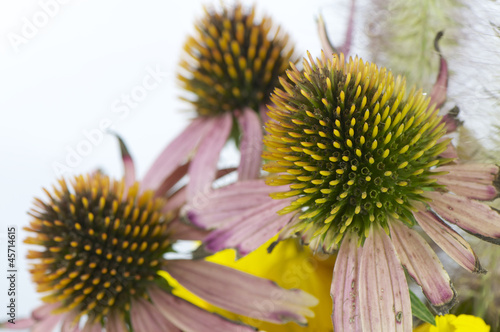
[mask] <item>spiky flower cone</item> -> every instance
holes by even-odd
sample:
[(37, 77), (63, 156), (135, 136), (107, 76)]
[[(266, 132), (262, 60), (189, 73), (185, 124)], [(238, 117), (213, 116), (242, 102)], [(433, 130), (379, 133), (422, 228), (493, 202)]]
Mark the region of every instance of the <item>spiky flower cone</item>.
[(26, 230), (35, 233), (32, 237), (27, 238), (25, 242), (42, 246), (42, 251), (29, 251), (28, 258), (37, 260), (31, 271), (40, 292), (51, 292), (43, 299), (47, 302), (61, 303), (58, 313), (76, 309), (80, 316), (88, 315), (89, 319), (97, 323), (113, 311), (118, 313), (129, 312), (132, 298), (147, 297), (146, 289), (157, 276), (161, 257), (169, 249), (170, 243), (167, 236), (170, 218), (161, 211), (165, 201), (161, 199), (153, 199), (153, 191), (148, 191), (138, 196), (139, 187), (137, 183), (126, 192), (123, 182), (110, 180), (107, 176), (97, 174), (92, 176), (74, 178), (69, 189), (65, 180), (59, 180), (60, 189), (54, 187), (52, 195), (46, 191), (50, 201), (36, 200), (36, 208), (31, 214), (34, 218)]
[(271, 99), (276, 106), (271, 106), (269, 116), (273, 119), (266, 124), (268, 134), (264, 140), (267, 150), (263, 156), (270, 161), (263, 167), (269, 173), (278, 173), (267, 180), (270, 185), (290, 185), (290, 191), (275, 193), (274, 198), (297, 197), (294, 201), (279, 213), (301, 211), (300, 220), (295, 230), (300, 231), (310, 240), (315, 237), (327, 251), (334, 249), (348, 229), (357, 233), (361, 240), (367, 237), (372, 223), (380, 225), (389, 232), (388, 220), (394, 218), (402, 221), (409, 226), (416, 224), (413, 214), (415, 202), (428, 200), (422, 195), (426, 190), (438, 188), (430, 171), (431, 167), (440, 165), (448, 161), (437, 156), (446, 149), (448, 141), (438, 142), (444, 131), (436, 110), (429, 106), (429, 100), (419, 91), (412, 90), (406, 97), (405, 81), (398, 76), (395, 80), (391, 73), (384, 68), (380, 69), (357, 58), (345, 62), (342, 54), (331, 59), (314, 61), (311, 57), (303, 62), (304, 70), (300, 71), (294, 67), (286, 73), (291, 82), (281, 78), (282, 89), (276, 89)]
[(206, 15), (196, 27), (198, 34), (196, 38), (190, 36), (184, 48), (185, 52), (191, 57), (180, 64), (187, 72), (179, 75), (181, 86), (194, 95), (186, 99), (193, 104), (198, 114), (202, 116), (214, 116), (226, 112), (248, 108), (258, 111), (260, 105), (268, 101), (269, 95), (278, 83), (278, 76), (284, 73), (292, 59), (293, 49), (288, 43), (288, 36), (281, 33), (279, 26), (274, 35), (269, 34), (272, 27), (272, 22), (270, 18), (263, 18), (261, 22), (254, 22), (255, 8), (248, 12), (243, 9), (241, 4), (236, 4), (232, 9), (224, 8), (221, 13), (206, 11)]

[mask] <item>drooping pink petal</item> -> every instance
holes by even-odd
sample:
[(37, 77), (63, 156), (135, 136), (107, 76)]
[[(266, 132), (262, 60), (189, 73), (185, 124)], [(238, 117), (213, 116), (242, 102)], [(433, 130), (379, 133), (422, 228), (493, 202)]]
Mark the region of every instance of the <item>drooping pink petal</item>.
[(438, 246), (460, 265), (471, 272), (478, 273), (485, 273), (486, 271), (482, 268), (478, 258), (467, 241), (466, 241), (456, 232), (449, 226), (442, 221), (430, 211), (423, 211), (414, 213), (415, 218), (421, 227)]
[(479, 200), (494, 200), (498, 195), (498, 190), (495, 183), (499, 171), (499, 167), (495, 165), (485, 164), (457, 164), (453, 165), (448, 165), (436, 168), (435, 171), (440, 172), (445, 171), (450, 173), (442, 175), (436, 176), (438, 184), (446, 185), (448, 190), (452, 191), (457, 195)]
[(36, 321), (41, 320), (51, 315), (52, 311), (53, 311), (61, 306), (61, 303), (57, 302), (58, 303), (54, 303), (44, 304), (36, 308), (32, 313), (32, 315), (33, 319), (38, 320)]
[(8, 322), (4, 322), (0, 323), (0, 328), (19, 329), (26, 329), (32, 327), (36, 322), (34, 319), (30, 318), (24, 318), (22, 319), (16, 319), (14, 324)]
[(50, 332), (54, 330), (54, 329), (61, 320), (64, 314), (60, 314), (54, 315), (50, 315), (45, 317), (43, 320), (39, 321), (32, 327), (31, 332)]
[[(215, 314), (205, 311), (182, 299), (162, 291), (151, 289), (149, 294), (156, 307), (166, 318), (172, 322), (184, 332), (216, 331), (235, 332), (251, 332), (256, 330), (252, 327), (238, 324), (225, 319)], [(148, 331), (161, 331), (153, 329)]]
[(489, 201), (494, 200), (498, 196), (498, 192), (495, 186), (486, 184), (482, 184), (474, 181), (469, 181), (465, 178), (459, 178), (451, 176), (443, 176), (441, 175), (437, 177), (437, 183), (441, 185), (445, 185), (449, 191), (453, 192), (457, 195), (473, 199), (485, 201)]
[(428, 203), (438, 215), (447, 221), (458, 226), (464, 230), (486, 241), (500, 245), (500, 214), (489, 206), (462, 196), (455, 195), (448, 193), (430, 192), (425, 194), (434, 201)]
[[(158, 306), (158, 303), (153, 304), (139, 297), (132, 302), (131, 311), (130, 313), (132, 326), (135, 332), (167, 331), (170, 332), (180, 332), (181, 330), (171, 322)], [(152, 293), (164, 293), (164, 291), (156, 287)], [(192, 317), (193, 321), (198, 318)]]
[(320, 40), (322, 48), (326, 56), (330, 57), (333, 54), (335, 54), (339, 52), (334, 48), (329, 39), (327, 33), (326, 28), (322, 15), (320, 15), (317, 22), (318, 26), (318, 33)]
[(261, 167), (261, 157), (263, 144), (262, 142), (263, 132), (261, 120), (255, 111), (249, 108), (243, 110), (242, 114), (238, 116), (238, 121), (242, 132), (242, 136), (240, 146), (241, 160), (238, 169), (238, 180), (244, 180), (255, 179), (259, 176)]
[(89, 320), (88, 319), (86, 323), (83, 328), (82, 330), (81, 328), (81, 332), (102, 332), (102, 327), (100, 323), (95, 323)]
[(183, 260), (170, 260), (166, 265), (165, 270), (173, 276), (183, 286), (198, 296), (215, 305), (235, 313), (270, 322), (279, 323), (293, 321), (303, 324), (307, 323), (305, 316), (314, 316), (313, 312), (308, 307), (316, 305), (318, 301), (313, 296), (298, 289), (288, 290), (281, 288), (271, 281), (254, 276), (228, 267), (201, 260), (197, 261)]
[(412, 317), (409, 291), (404, 272), (394, 247), (389, 237), (380, 226), (372, 226), (363, 246), (359, 270), (359, 296), (360, 314), (362, 331), (371, 331), (390, 332), (395, 331), (412, 332)]
[(185, 224), (178, 219), (176, 219), (171, 222), (170, 228), (173, 232), (168, 237), (173, 241), (179, 240), (196, 241), (200, 241), (207, 237), (210, 231), (203, 230), (193, 226)]
[(335, 331), (341, 331), (350, 332), (361, 331), (360, 310), (358, 288), (359, 290), (359, 268), (360, 260), (363, 248), (358, 245), (359, 236), (356, 233), (352, 232), (344, 235), (335, 263), (331, 288), (331, 296), (333, 300), (333, 313), (332, 318)]
[(322, 48), (326, 56), (330, 56), (335, 53), (335, 54), (342, 53), (347, 56), (349, 54), (353, 38), (354, 27), (355, 5), (356, 0), (350, 0), (350, 7), (349, 14), (345, 36), (344, 43), (336, 49), (330, 41), (327, 34), (325, 24), (321, 15), (319, 16), (317, 24), (318, 24), (318, 32)]
[(240, 213), (262, 205), (272, 200), (268, 195), (272, 192), (289, 189), (285, 186), (281, 187), (274, 187), (266, 185), (265, 180), (258, 180), (240, 181), (230, 185), (213, 190), (202, 199), (192, 202), (184, 208), (184, 213), (191, 222), (199, 227), (208, 229), (221, 227), (232, 222), (237, 219), (241, 219)]
[(446, 314), (456, 301), (456, 292), (452, 285), (448, 274), (435, 253), (426, 241), (415, 231), (411, 229), (399, 221), (395, 220), (390, 223), (391, 234), (391, 238), (401, 263), (406, 269), (408, 273), (422, 288), (424, 294), (440, 315)]
[(290, 221), (290, 215), (278, 215), (276, 212), (289, 205), (289, 201), (283, 200), (274, 200), (270, 198), (268, 202), (237, 214), (237, 218), (230, 223), (225, 225), (209, 234), (203, 241), (204, 248), (208, 251), (213, 253), (228, 248), (233, 248), (237, 250), (239, 255), (243, 256), (256, 249), (267, 241), (276, 234)]
[(434, 41), (434, 46), (436, 50), (439, 54), (440, 59), (439, 72), (435, 83), (432, 89), (431, 94), (431, 100), (429, 105), (435, 104), (436, 108), (440, 108), (446, 100), (447, 93), (448, 79), (448, 66), (446, 61), (442, 55), (440, 51), (438, 43), (444, 32), (440, 31), (437, 35)]
[[(185, 186), (180, 188), (180, 189), (173, 193), (169, 194), (170, 195), (163, 209), (164, 213), (178, 210), (186, 204), (187, 200), (187, 191)], [(226, 168), (217, 171), (216, 177), (217, 179), (235, 171), (237, 168)], [(202, 200), (198, 200), (190, 203), (199, 204)]]
[(457, 164), (441, 166), (436, 168), (435, 171), (438, 172), (445, 171), (450, 173), (442, 176), (445, 177), (449, 177), (455, 179), (461, 178), (466, 181), (473, 182), (477, 182), (483, 184), (492, 184), (496, 180), (499, 173), (499, 167), (495, 165), (491, 164), (471, 163), (465, 164)]
[(227, 141), (229, 135), (232, 127), (232, 117), (231, 113), (226, 113), (213, 119), (214, 123), (211, 131), (206, 134), (200, 144), (197, 152), (190, 165), (189, 170), (190, 179), (187, 188), (187, 197), (188, 201), (193, 201), (202, 200), (207, 193), (210, 192), (212, 183), (216, 177), (217, 167), (217, 163), (219, 159), (221, 151)]
[(79, 323), (79, 319), (75, 321), (76, 315), (77, 317), (77, 312), (76, 310), (72, 310), (72, 311), (66, 314), (62, 322), (61, 328), (61, 332), (80, 332)]
[(166, 147), (161, 153), (143, 178), (141, 188), (142, 190), (151, 189), (156, 190), (171, 173), (175, 171), (178, 167), (186, 162), (188, 157), (196, 148), (205, 135), (215, 127), (216, 123), (214, 118), (199, 117), (195, 119), (185, 128), (183, 132), (170, 143)]
[(125, 323), (123, 317), (121, 317), (120, 313), (116, 312), (117, 311), (113, 311), (108, 315), (106, 323), (106, 331), (109, 332), (128, 332), (128, 328)]
[(155, 196), (158, 197), (163, 196), (187, 174), (190, 163), (189, 162), (185, 164), (180, 166), (171, 173), (162, 183), (158, 188), (155, 193)]
[(133, 185), (136, 181), (135, 170), (134, 162), (124, 142), (120, 136), (116, 134), (113, 135), (117, 138), (119, 142), (121, 155), (124, 169), (125, 191), (127, 191), (129, 187)]

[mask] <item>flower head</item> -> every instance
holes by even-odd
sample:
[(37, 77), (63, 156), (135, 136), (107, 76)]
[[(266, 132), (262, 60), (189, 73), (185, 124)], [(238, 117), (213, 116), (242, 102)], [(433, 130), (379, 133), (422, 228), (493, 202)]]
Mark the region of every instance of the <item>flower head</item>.
[(222, 12), (210, 12), (206, 9), (206, 15), (196, 27), (198, 36), (189, 38), (184, 49), (190, 57), (180, 64), (186, 70), (186, 74), (180, 74), (179, 79), (183, 87), (188, 91), (194, 94), (194, 99), (190, 99), (199, 115), (204, 116), (212, 116), (248, 107), (256, 110), (267, 101), (270, 94), (278, 82), (278, 77), (285, 72), (292, 57), (293, 49), (288, 43), (288, 36), (281, 33), (279, 27), (273, 36), (270, 31), (273, 27), (271, 19), (266, 17), (260, 22), (255, 21), (255, 7), (249, 11), (244, 9), (241, 4), (236, 4), (232, 9), (224, 8)]
[(54, 189), (54, 194), (47, 193), (49, 201), (36, 200), (37, 209), (32, 212), (34, 219), (26, 230), (35, 233), (24, 242), (42, 246), (43, 251), (30, 251), (28, 258), (37, 260), (32, 269), (33, 279), (37, 285), (38, 291), (51, 293), (43, 299), (51, 303), (59, 302), (60, 308), (56, 312), (60, 313), (75, 309), (81, 316), (87, 315), (89, 319), (97, 323), (113, 311), (124, 312), (130, 309), (132, 299), (145, 297), (148, 286), (156, 279), (161, 278), (156, 274), (163, 255), (170, 250), (169, 227), (172, 217), (162, 212), (165, 201), (159, 198), (153, 199), (153, 191), (147, 191), (140, 195), (138, 182), (126, 192), (124, 182), (113, 180), (97, 172), (95, 176), (75, 177), (69, 189), (66, 180), (59, 180), (60, 189)]
[(431, 168), (449, 161), (438, 157), (446, 148), (448, 141), (438, 142), (445, 132), (436, 111), (428, 107), (429, 101), (421, 92), (413, 90), (406, 96), (404, 80), (399, 77), (395, 79), (390, 72), (356, 58), (346, 61), (341, 54), (328, 60), (304, 62), (304, 71), (300, 72), (295, 67), (287, 73), (291, 83), (282, 78), (283, 90), (276, 89), (271, 99), (276, 106), (271, 106), (269, 116), (276, 121), (270, 121), (265, 125), (269, 134), (263, 139), (267, 149), (263, 156), (269, 160), (264, 169), (277, 175), (269, 178), (268, 185), (289, 185), (291, 190), (272, 194), (276, 198), (297, 197), (280, 212), (302, 211), (296, 227), (310, 231), (311, 237), (320, 237), (326, 251), (334, 250), (347, 230), (355, 231), (363, 241), (368, 235), (371, 225), (378, 224), (388, 231), (388, 220), (393, 217), (412, 227), (415, 223), (412, 213), (415, 209), (415, 202), (426, 201), (423, 191), (438, 188)]
[(265, 104), (278, 81), (278, 77), (284, 73), (292, 59), (293, 47), (289, 46), (287, 36), (281, 33), (278, 26), (273, 36), (270, 31), (275, 29), (270, 18), (264, 18), (259, 22), (254, 21), (254, 8), (246, 11), (240, 3), (229, 9), (225, 7), (221, 12), (207, 10), (205, 16), (196, 27), (198, 34), (197, 38), (189, 37), (185, 47), (188, 57), (181, 64), (185, 71), (178, 76), (182, 86), (188, 93), (186, 100), (192, 103), (198, 115), (184, 131), (166, 147), (145, 177), (144, 182), (149, 186), (155, 186), (178, 165), (191, 161), (189, 168), (190, 182), (187, 189), (189, 201), (202, 199), (210, 189), (214, 179), (221, 150), (230, 138), (234, 138), (242, 154), (238, 170), (238, 179), (254, 179), (259, 176), (261, 167), (262, 139), (262, 123), (259, 115), (265, 115)]

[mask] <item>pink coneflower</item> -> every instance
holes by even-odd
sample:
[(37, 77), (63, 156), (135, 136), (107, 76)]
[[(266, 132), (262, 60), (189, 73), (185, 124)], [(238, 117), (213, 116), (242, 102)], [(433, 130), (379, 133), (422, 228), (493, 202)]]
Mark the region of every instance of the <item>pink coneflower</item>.
[(269, 100), (269, 95), (278, 83), (278, 77), (284, 73), (292, 59), (293, 49), (288, 42), (288, 36), (272, 25), (271, 18), (265, 17), (259, 22), (254, 21), (255, 9), (245, 10), (241, 4), (236, 4), (232, 9), (225, 8), (220, 12), (206, 10), (206, 14), (196, 26), (197, 36), (188, 38), (184, 48), (186, 54), (181, 66), (184, 71), (178, 76), (182, 87), (188, 92), (184, 99), (192, 104), (198, 116), (191, 123), (161, 154), (142, 182), (147, 186), (152, 187), (159, 184), (161, 180), (180, 164), (192, 159), (189, 170), (191, 180), (186, 190), (188, 199), (193, 201), (199, 193), (208, 190), (214, 178), (220, 152), (230, 137), (234, 138), (241, 151), (241, 160), (238, 170), (238, 178), (243, 179), (256, 178), (260, 173), (260, 157), (262, 150), (262, 124), (259, 114), (264, 114), (265, 105)]
[[(282, 89), (274, 90), (264, 140), (268, 188), (259, 180), (243, 181), (221, 188), (206, 198), (217, 204), (189, 205), (186, 214), (197, 225), (216, 229), (205, 245), (205, 250), (214, 251), (234, 246), (243, 254), (252, 250), (260, 238), (275, 235), (267, 226), (288, 223), (280, 233), (280, 239), (297, 235), (312, 248), (329, 253), (338, 250), (332, 282), (333, 323), (335, 331), (412, 331), (412, 319), (409, 292), (403, 267), (422, 288), (424, 294), (439, 313), (445, 313), (455, 302), (456, 294), (449, 277), (433, 250), (413, 227), (418, 225), (456, 262), (471, 272), (485, 273), (470, 246), (449, 224), (453, 224), (487, 241), (500, 244), (500, 214), (481, 202), (498, 197), (498, 167), (493, 165), (462, 165), (442, 156), (449, 155), (449, 139), (443, 139), (447, 126), (428, 97), (414, 89), (407, 93), (404, 78), (394, 78), (391, 72), (356, 58), (345, 61), (343, 54), (315, 61), (311, 57), (303, 62), (303, 72), (294, 68), (286, 72), (288, 79), (281, 79)], [(442, 100), (442, 94), (435, 93), (434, 100)], [(447, 77), (440, 76), (440, 82), (445, 82)], [(269, 193), (274, 200), (265, 198)], [(249, 242), (244, 236), (251, 234)]]
[[(159, 272), (165, 271), (187, 289), (215, 306), (243, 315), (266, 321), (278, 323), (293, 321), (303, 324), (312, 313), (307, 307), (317, 304), (316, 298), (300, 290), (284, 290), (272, 282), (220, 265), (201, 260), (168, 258), (165, 254), (175, 252), (173, 245), (177, 240), (198, 240), (205, 234), (179, 222), (177, 215), (180, 206), (177, 200), (170, 201), (147, 187), (141, 190), (141, 184), (135, 181), (133, 162), (122, 143), (122, 149), (126, 175), (122, 181), (116, 181), (98, 172), (91, 175), (74, 177), (71, 181), (59, 180), (59, 186), (50, 191), (45, 190), (48, 200), (35, 199), (35, 207), (30, 214), (33, 218), (26, 230), (33, 234), (24, 242), (40, 246), (41, 250), (31, 250), (27, 258), (35, 260), (31, 272), (38, 291), (47, 294), (42, 300), (47, 303), (34, 310), (31, 318), (3, 325), (12, 328), (29, 328), (33, 331), (52, 332), (59, 323), (62, 331), (120, 331), (148, 332), (153, 331), (255, 331), (253, 327), (237, 323), (208, 312), (172, 294), (172, 288)], [(166, 192), (174, 183), (164, 180), (160, 190)]]

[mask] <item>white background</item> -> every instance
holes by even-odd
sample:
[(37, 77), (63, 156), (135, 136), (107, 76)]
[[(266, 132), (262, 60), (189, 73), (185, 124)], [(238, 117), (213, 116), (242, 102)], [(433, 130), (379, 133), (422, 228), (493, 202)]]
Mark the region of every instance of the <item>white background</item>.
[[(202, 3), (219, 6), (220, 2), (187, 0), (174, 2), (162, 0), (122, 1), (73, 0), (63, 4), (45, 21), (41, 4), (52, 1), (2, 0), (0, 4), (0, 268), (0, 321), (6, 320), (7, 288), (6, 230), (8, 225), (17, 225), (17, 318), (26, 317), (40, 302), (31, 281), (25, 256), (29, 247), (21, 242), (27, 234), (22, 229), (31, 220), (27, 214), (34, 196), (44, 198), (42, 187), (50, 188), (57, 178), (53, 163), (69, 166), (65, 158), (84, 144), (90, 152), (79, 160), (73, 159), (66, 175), (85, 173), (100, 168), (117, 178), (122, 175), (118, 146), (114, 138), (108, 134), (90, 146), (84, 133), (97, 130), (104, 119), (113, 123), (112, 129), (123, 137), (135, 159), (139, 176), (143, 175), (156, 156), (170, 139), (183, 129), (191, 115), (188, 105), (178, 100), (179, 91), (175, 78), (183, 44), (188, 33), (194, 33), (193, 22), (203, 14)], [(315, 54), (319, 53), (320, 46), (316, 31), (315, 20), (320, 12), (328, 19), (329, 15), (335, 18), (335, 23), (329, 23), (329, 28), (336, 26), (343, 30), (342, 20), (349, 6), (343, 1), (312, 0), (306, 1), (273, 1), (256, 1), (258, 18), (267, 13), (288, 32), (296, 43), (297, 54), (302, 56), (308, 48)], [(148, 72), (146, 68), (158, 68), (165, 76), (155, 89), (125, 115), (120, 99), (142, 83)], [(35, 32), (26, 28), (26, 20), (39, 26)], [(334, 40), (342, 41), (343, 37), (339, 35)], [(117, 108), (122, 107), (119, 113), (114, 112)]]

